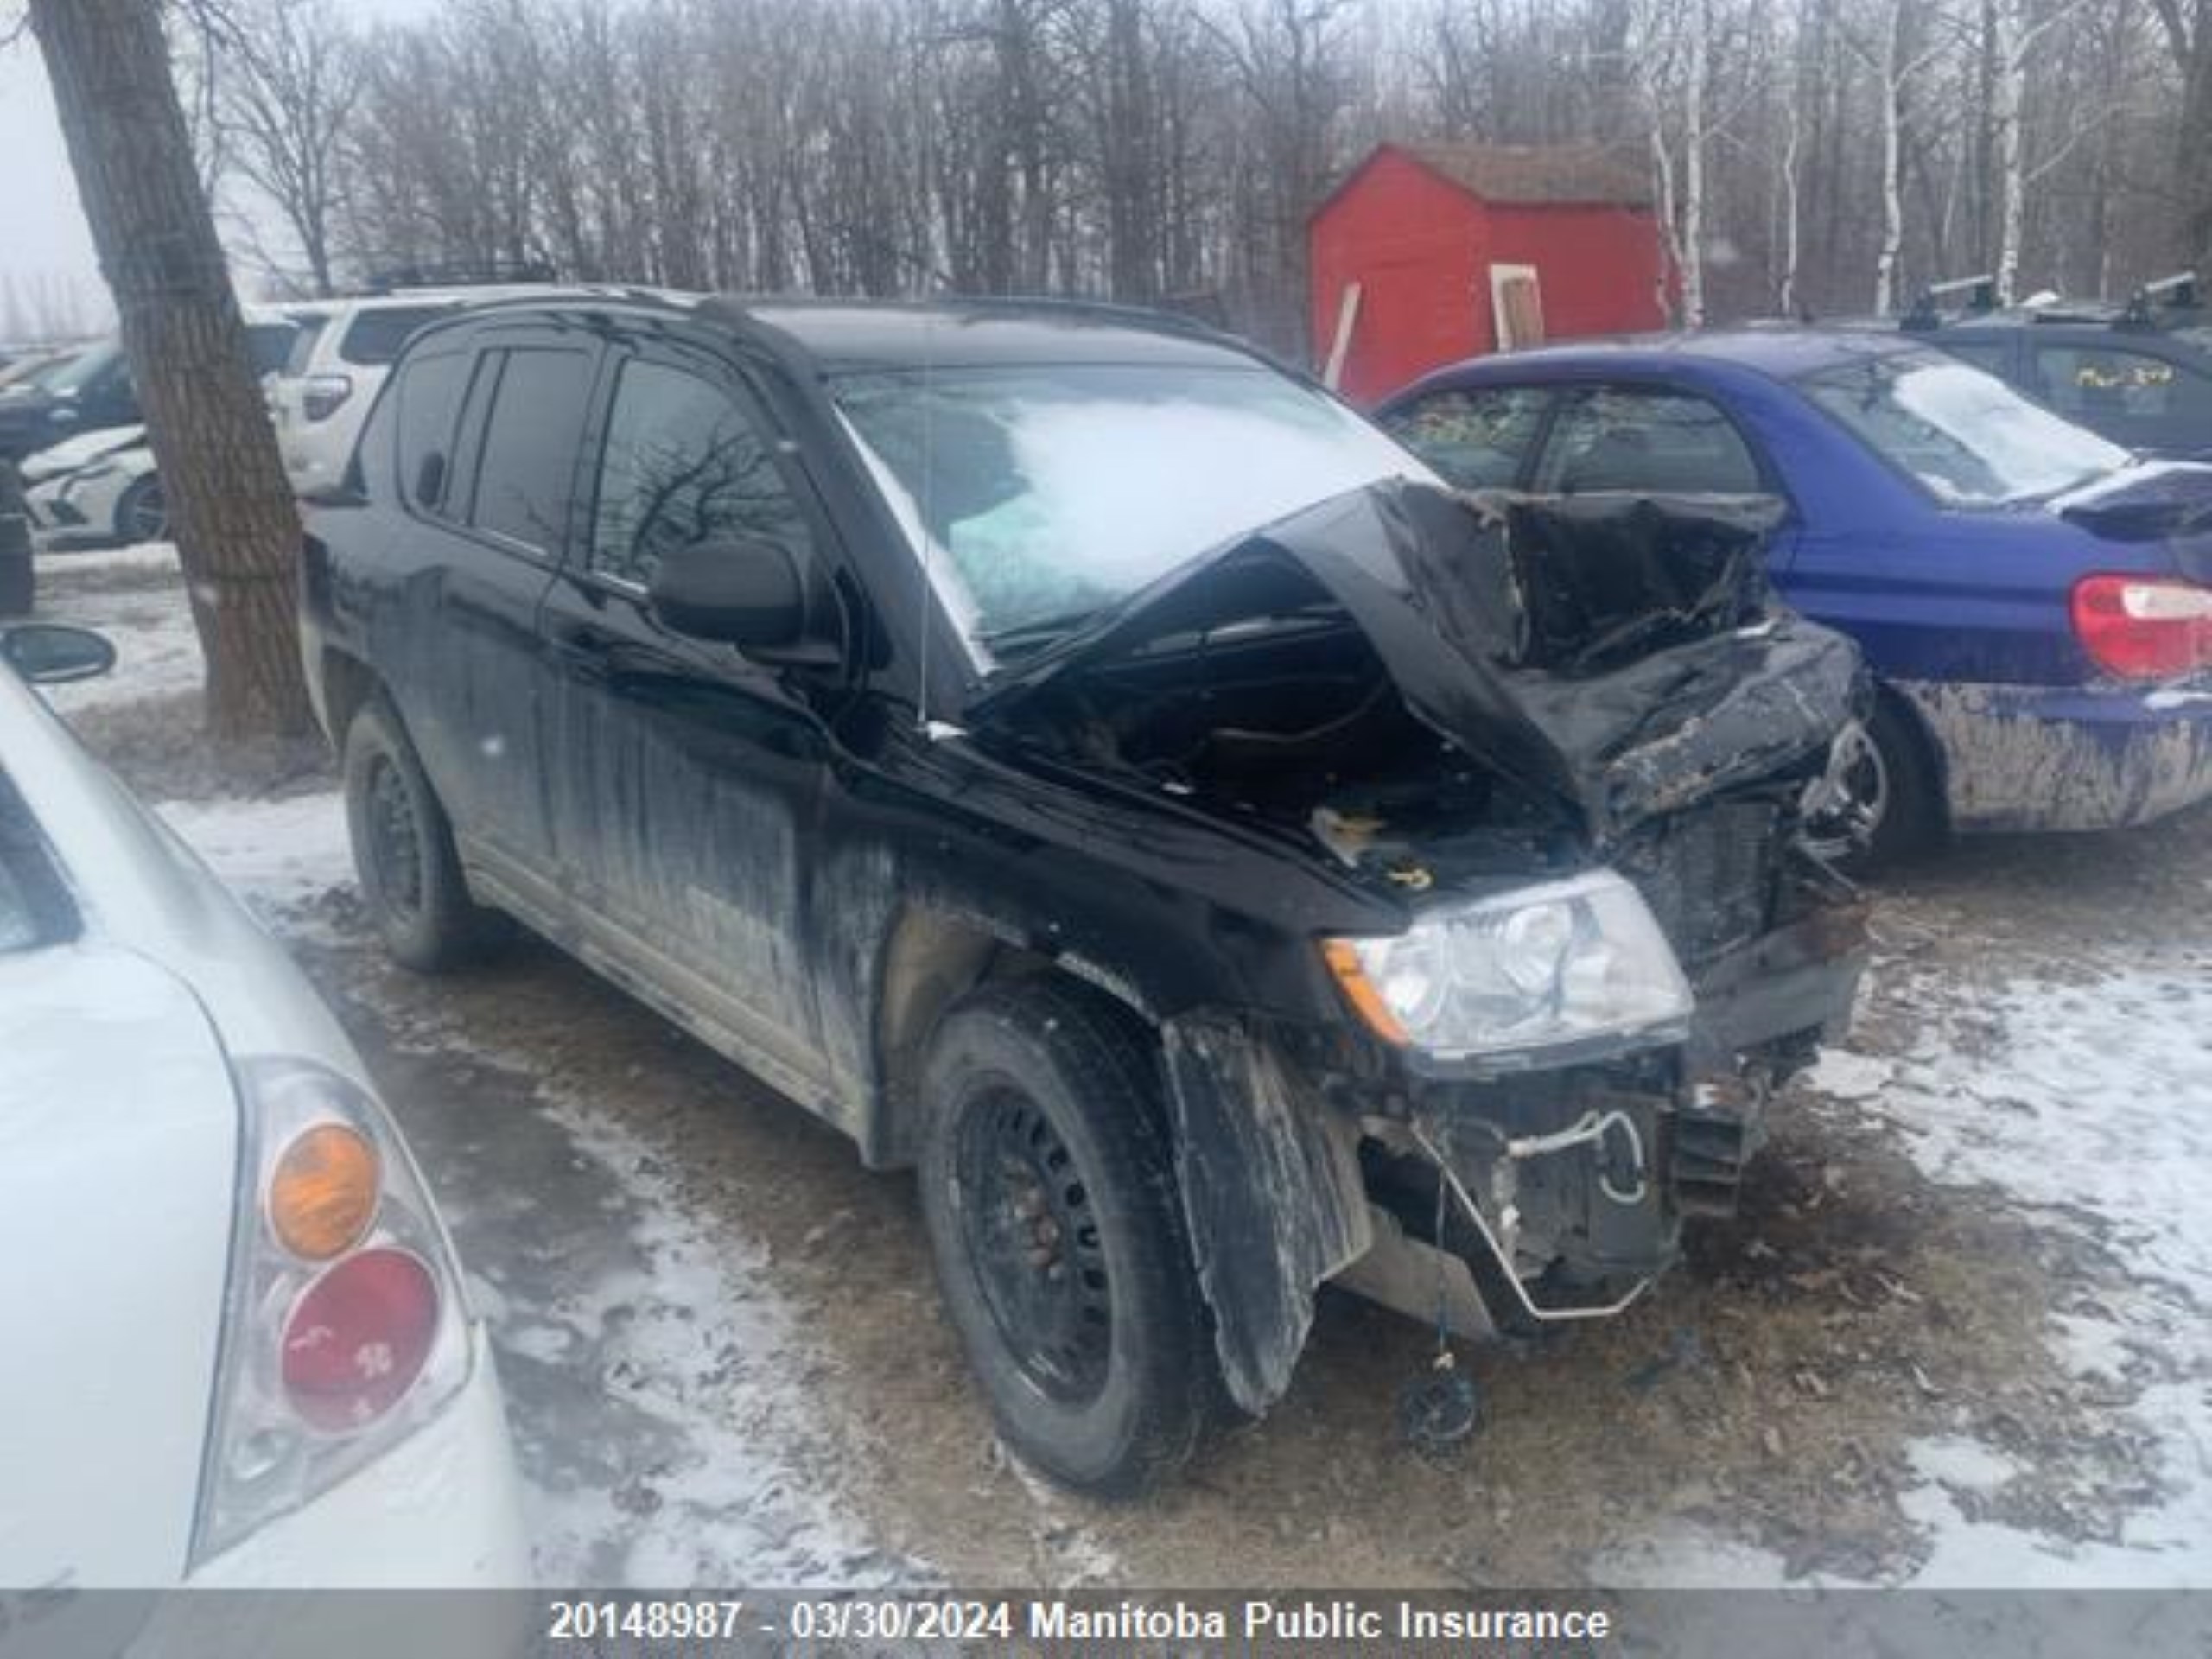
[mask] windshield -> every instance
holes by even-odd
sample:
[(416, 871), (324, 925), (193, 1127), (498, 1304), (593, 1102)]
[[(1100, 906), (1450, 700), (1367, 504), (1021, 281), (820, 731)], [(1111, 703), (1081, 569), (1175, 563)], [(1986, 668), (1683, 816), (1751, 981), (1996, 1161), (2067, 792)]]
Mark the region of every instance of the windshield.
[(1996, 378), (1944, 354), (1916, 351), (1884, 354), (1811, 374), (1800, 383), (1806, 394), (1885, 459), (1904, 468), (1942, 503), (1965, 506), (1995, 506), (2048, 497), (2125, 466), (2127, 452), (2029, 401)]
[(1068, 626), (1221, 542), (1349, 490), (1393, 476), (1437, 481), (1411, 454), (1328, 397), (1264, 368), (1083, 365), (902, 372), (842, 378), (833, 395), (954, 617), (987, 658)]
[(55, 370), (42, 376), (39, 383), (42, 390), (57, 394), (70, 394), (79, 391), (107, 370), (120, 354), (120, 346), (111, 341), (92, 346), (67, 360)]

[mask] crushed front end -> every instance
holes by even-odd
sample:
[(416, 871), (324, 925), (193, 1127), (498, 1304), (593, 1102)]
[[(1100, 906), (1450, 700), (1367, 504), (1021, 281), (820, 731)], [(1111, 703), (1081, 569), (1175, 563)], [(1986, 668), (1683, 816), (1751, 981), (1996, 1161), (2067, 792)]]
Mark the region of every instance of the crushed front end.
[[(1218, 550), (1006, 678), (977, 712), (1027, 753), (1217, 820), (1235, 840), (1179, 878), (1232, 885), (1238, 912), (1215, 937), (1259, 953), (1243, 995), (1179, 1010), (1161, 1022), (1185, 1215), (1230, 1394), (1254, 1412), (1281, 1397), (1310, 1325), (1313, 1288), (1327, 1280), (1466, 1334), (1617, 1313), (1675, 1259), (1686, 1217), (1728, 1212), (1774, 1090), (1847, 1020), (1863, 960), (1864, 920), (1856, 891), (1829, 868), (1851, 732), (1868, 698), (1855, 648), (1774, 602), (1763, 568), (1777, 504), (1751, 498), (1467, 499), (1416, 486), (1380, 486), (1330, 501)], [(1315, 879), (1356, 928), (1313, 926)]]

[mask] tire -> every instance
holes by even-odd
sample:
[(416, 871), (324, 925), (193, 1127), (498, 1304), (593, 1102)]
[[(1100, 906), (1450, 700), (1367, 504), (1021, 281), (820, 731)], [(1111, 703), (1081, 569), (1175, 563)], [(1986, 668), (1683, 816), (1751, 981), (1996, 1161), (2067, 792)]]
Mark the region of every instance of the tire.
[(1137, 1022), (1093, 991), (1048, 978), (990, 983), (958, 1003), (938, 1027), (924, 1065), (921, 1197), (944, 1299), (1007, 1446), (1057, 1482), (1099, 1497), (1132, 1497), (1172, 1479), (1198, 1448), (1220, 1387), (1208, 1318), (1189, 1252), (1161, 1096), (1157, 1049)]
[(446, 815), (395, 713), (380, 699), (372, 699), (358, 712), (347, 730), (342, 762), (349, 833), (359, 887), (368, 912), (390, 955), (400, 964), (420, 973), (437, 973), (461, 965), (480, 955), (491, 936), (493, 918), (470, 899)]
[(114, 539), (118, 545), (168, 540), (169, 522), (158, 474), (148, 474), (129, 486), (116, 504), (113, 525)]
[(1936, 843), (1944, 833), (1946, 820), (1939, 777), (1924, 738), (1914, 721), (1892, 694), (1882, 692), (1865, 728), (1867, 752), (1864, 783), (1859, 792), (1872, 823), (1864, 843), (1838, 855), (1835, 861), (1848, 875), (1864, 876), (1891, 868)]

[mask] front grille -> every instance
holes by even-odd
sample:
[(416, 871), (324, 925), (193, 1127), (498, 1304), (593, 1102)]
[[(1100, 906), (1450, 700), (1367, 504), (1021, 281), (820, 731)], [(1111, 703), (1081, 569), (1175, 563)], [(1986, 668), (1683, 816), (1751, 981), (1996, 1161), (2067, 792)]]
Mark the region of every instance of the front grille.
[(1778, 851), (1778, 811), (1773, 805), (1759, 803), (1722, 803), (1692, 808), (1642, 827), (1616, 859), (1617, 868), (1637, 885), (1686, 968), (1695, 968), (1767, 931), (1770, 919)]

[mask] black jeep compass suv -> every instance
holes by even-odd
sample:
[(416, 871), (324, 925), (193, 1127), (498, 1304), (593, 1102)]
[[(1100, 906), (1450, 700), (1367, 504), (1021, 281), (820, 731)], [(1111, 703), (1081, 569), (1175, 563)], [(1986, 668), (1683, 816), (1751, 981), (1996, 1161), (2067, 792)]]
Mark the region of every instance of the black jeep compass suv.
[(1220, 1399), (1259, 1413), (1284, 1393), (1325, 1281), (1471, 1334), (1607, 1315), (1643, 1293), (1675, 1255), (1684, 1217), (1727, 1210), (1769, 1092), (1847, 1012), (1861, 957), (1860, 912), (1807, 831), (1863, 692), (1851, 645), (1773, 604), (1760, 570), (1773, 505), (1757, 499), (1465, 499), (1329, 395), (1223, 336), (1144, 315), (1059, 304), (704, 302), (613, 291), (479, 308), (416, 334), (368, 420), (346, 486), (310, 503), (302, 639), (322, 721), (341, 753), (363, 892), (394, 956), (423, 970), (463, 960), (491, 909), (518, 918), (853, 1137), (871, 1165), (916, 1166), (944, 1296), (1008, 1442), (1060, 1480), (1104, 1493), (1135, 1491), (1180, 1466)]

